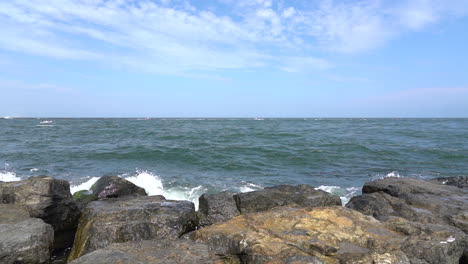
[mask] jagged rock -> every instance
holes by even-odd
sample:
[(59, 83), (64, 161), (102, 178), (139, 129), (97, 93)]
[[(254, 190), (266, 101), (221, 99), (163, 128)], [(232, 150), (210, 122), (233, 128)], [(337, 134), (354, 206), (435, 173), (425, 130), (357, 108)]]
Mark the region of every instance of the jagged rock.
[(401, 248), (404, 253), (409, 257), (412, 263), (429, 263), (433, 264), (444, 263), (463, 263), (459, 260), (463, 254), (465, 248), (468, 244), (467, 236), (464, 232), (457, 228), (446, 225), (425, 224), (408, 221), (405, 219), (396, 217), (392, 217), (384, 223), (387, 227), (393, 230), (407, 235), (408, 237), (404, 242)]
[(226, 191), (218, 193), (212, 194), (204, 194), (199, 197), (199, 208), (198, 213), (200, 226), (207, 226), (212, 224), (221, 222), (227, 220), (240, 214), (233, 196), (237, 193)]
[(23, 263), (33, 264), (48, 263), (52, 249), (54, 236), (54, 232), (52, 226), (37, 218), (30, 218), (28, 210), (18, 205), (4, 204), (0, 204), (0, 263), (4, 264)]
[(28, 210), (31, 216), (42, 219), (47, 223), (53, 226), (55, 231), (71, 230), (76, 228), (80, 214), (77, 204), (72, 198), (69, 185), (67, 181), (45, 176), (39, 176), (37, 177), (32, 177), (26, 180), (21, 181), (0, 183), (0, 203), (9, 204), (15, 204), (24, 205)]
[(265, 211), (279, 206), (302, 207), (315, 207), (326, 206), (341, 205), (341, 201), (339, 197), (321, 190), (317, 190), (313, 187), (308, 185), (299, 185), (295, 186), (287, 185), (277, 185), (279, 186), (268, 187), (264, 189), (256, 191), (236, 194), (234, 197), (238, 208), (241, 214), (255, 212)]
[(84, 264), (95, 263), (118, 264), (184, 264), (189, 263), (194, 264), (225, 263), (218, 257), (209, 251), (207, 245), (184, 240), (147, 240), (143, 241), (120, 243), (113, 244), (103, 249), (99, 249), (70, 262), (70, 264)]
[(468, 189), (468, 176), (460, 176), (456, 177), (442, 177), (431, 179), (431, 181), (433, 181), (441, 183), (446, 185), (450, 185), (455, 186), (461, 188)]
[(117, 243), (131, 241), (148, 240), (158, 238), (175, 239), (192, 230), (196, 227), (197, 221), (193, 203), (186, 201), (177, 201), (167, 200), (162, 196), (140, 196), (138, 197), (128, 196), (119, 198), (96, 201), (89, 203), (82, 214), (69, 260), (75, 259), (83, 255), (98, 249), (103, 248), (113, 243)]
[(110, 198), (114, 198), (126, 196), (130, 195), (137, 196), (147, 196), (145, 189), (137, 186), (131, 182), (127, 180), (117, 176), (102, 176), (90, 189), (93, 193), (99, 199)]
[(465, 232), (467, 232), (466, 212), (468, 212), (468, 190), (452, 186), (411, 178), (394, 178), (391, 177), (367, 183), (363, 186), (363, 195), (352, 198), (346, 206), (377, 218), (384, 220), (389, 216), (395, 216), (402, 217), (411, 221), (436, 224), (444, 224), (456, 226)]
[[(402, 247), (409, 236), (392, 230), (373, 218), (343, 207), (300, 208), (280, 207), (267, 211), (241, 215), (222, 223), (209, 226), (191, 233), (190, 236), (194, 241), (207, 243), (212, 251), (221, 256), (237, 256), (245, 263), (370, 263), (410, 263), (409, 257), (403, 252)], [(445, 241), (452, 235), (448, 233), (446, 237), (441, 236)]]

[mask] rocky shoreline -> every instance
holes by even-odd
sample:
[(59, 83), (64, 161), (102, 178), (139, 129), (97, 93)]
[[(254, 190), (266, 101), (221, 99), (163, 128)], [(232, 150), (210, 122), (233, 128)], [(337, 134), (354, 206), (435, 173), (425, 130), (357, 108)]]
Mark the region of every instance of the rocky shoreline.
[(102, 177), (89, 191), (77, 192), (72, 198), (68, 181), (42, 176), (16, 182), (0, 182), (0, 263), (30, 264), (49, 263), (57, 264), (112, 263), (278, 263), (296, 264), (315, 263), (408, 263), (414, 264), (433, 263), (468, 263), (468, 177), (450, 177), (427, 180), (391, 177), (365, 183), (361, 195), (354, 197), (343, 207), (340, 198), (307, 185), (281, 185), (246, 193), (223, 192), (214, 194), (203, 194), (199, 199), (199, 211), (188, 201), (167, 200), (162, 196), (147, 196), (145, 190), (121, 178), (113, 176)]

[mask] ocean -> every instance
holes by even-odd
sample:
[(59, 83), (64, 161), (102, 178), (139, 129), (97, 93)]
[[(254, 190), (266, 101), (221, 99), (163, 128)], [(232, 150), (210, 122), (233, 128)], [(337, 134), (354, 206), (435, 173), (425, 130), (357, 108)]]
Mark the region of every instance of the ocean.
[(185, 199), (197, 203), (201, 194), (230, 190), (238, 192), (246, 192), (280, 184), (309, 184), (338, 195), (346, 202), (353, 196), (359, 194), (365, 182), (389, 176), (402, 177), (415, 177), (424, 179), (447, 176), (468, 176), (468, 119), (323, 119), (319, 118), (297, 119), (176, 119), (137, 119), (30, 119), (0, 118), (0, 181), (11, 181), (25, 179), (31, 176), (46, 175), (70, 181), (72, 192), (89, 188), (100, 177), (106, 175), (117, 175), (127, 179), (144, 188), (151, 195), (161, 194), (170, 199)]

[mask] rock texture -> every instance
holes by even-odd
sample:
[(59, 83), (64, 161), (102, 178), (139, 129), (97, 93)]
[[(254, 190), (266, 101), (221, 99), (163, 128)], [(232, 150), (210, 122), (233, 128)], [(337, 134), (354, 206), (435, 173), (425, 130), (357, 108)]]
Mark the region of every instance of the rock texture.
[(64, 180), (60, 180), (45, 176), (40, 176), (36, 177), (32, 177), (27, 180), (15, 182), (8, 182), (0, 183), (0, 203), (9, 204), (17, 204), (25, 206), (28, 210), (31, 217), (41, 218), (47, 223), (53, 226), (55, 231), (71, 230), (76, 228), (80, 214), (77, 204), (72, 198), (70, 191), (69, 183)]
[(339, 197), (330, 194), (321, 190), (317, 190), (313, 187), (309, 185), (280, 185), (278, 186), (270, 187), (257, 191), (242, 193), (235, 193), (227, 191), (214, 194), (203, 194), (199, 199), (199, 210), (198, 214), (200, 227), (208, 226), (215, 223), (219, 223), (241, 214), (256, 212), (266, 211), (279, 206), (302, 207), (313, 207), (341, 205), (341, 201)]
[(175, 201), (167, 200), (162, 196), (146, 196), (134, 197), (129, 196), (119, 198), (90, 202), (83, 212), (75, 238), (75, 242), (68, 260), (75, 259), (85, 254), (98, 249), (103, 248), (113, 243), (132, 241), (148, 240), (158, 238), (175, 239), (195, 228), (197, 219), (193, 203), (186, 201)]
[(425, 264), (447, 263), (458, 264), (465, 246), (465, 234), (458, 229), (444, 225), (434, 225), (414, 223), (401, 218), (394, 218), (384, 223), (355, 211), (341, 207), (301, 208), (278, 207), (269, 211), (241, 215), (221, 224), (217, 224), (195, 231), (190, 234), (191, 239), (208, 244), (211, 250), (220, 255), (230, 257), (236, 256), (241, 263), (368, 263), (412, 263)]
[(461, 188), (468, 189), (468, 176), (460, 176), (458, 177), (443, 177), (437, 178), (430, 180), (433, 181), (438, 182), (443, 184), (455, 186)]
[(339, 197), (321, 190), (316, 190), (313, 186), (307, 185), (299, 185), (295, 186), (289, 185), (277, 185), (279, 186), (269, 187), (258, 191), (236, 194), (234, 197), (238, 208), (241, 214), (264, 211), (280, 206), (301, 207), (315, 207), (326, 206), (341, 205), (341, 201)]
[(48, 263), (52, 249), (54, 234), (53, 228), (40, 219), (34, 218), (30, 218), (27, 210), (17, 205), (4, 204), (0, 204), (0, 263), (4, 264), (23, 263), (33, 264), (40, 263)]
[(102, 176), (90, 189), (93, 193), (99, 199), (110, 198), (114, 198), (126, 196), (130, 195), (137, 196), (147, 196), (145, 189), (137, 186), (131, 182), (127, 180), (117, 176)]
[(411, 178), (387, 178), (367, 183), (363, 186), (363, 195), (352, 198), (346, 207), (371, 215), (380, 220), (385, 220), (392, 216), (402, 217), (411, 221), (424, 223), (437, 224), (445, 224), (458, 227), (465, 232), (468, 232), (467, 212), (468, 212), (468, 190), (449, 185), (445, 185), (435, 182), (427, 181)]
[[(443, 178), (427, 181), (411, 178), (387, 178), (367, 183), (363, 186), (363, 194), (352, 198), (346, 207), (356, 210), (368, 215), (371, 215), (382, 221), (390, 221), (397, 216), (413, 222), (412, 226), (418, 226), (418, 229), (411, 228), (408, 230), (424, 230), (428, 233), (438, 234), (440, 230), (444, 229), (454, 233), (457, 228), (464, 232), (464, 236), (458, 234), (454, 241), (461, 242), (465, 249), (460, 263), (468, 263), (468, 189), (463, 187), (466, 180), (465, 177)], [(436, 259), (440, 255), (444, 256), (449, 248), (436, 252), (429, 243), (425, 248), (418, 248), (428, 258), (432, 258)], [(441, 243), (454, 246), (453, 242)]]
[(227, 220), (240, 214), (233, 196), (237, 193), (226, 191), (214, 194), (204, 194), (199, 197), (199, 208), (198, 212), (199, 220), (199, 225), (203, 227), (216, 223), (222, 222)]
[(222, 259), (209, 251), (207, 245), (184, 240), (148, 240), (144, 241), (120, 243), (113, 244), (103, 249), (96, 250), (73, 261), (69, 264), (84, 264), (95, 263), (118, 264), (184, 264), (188, 263), (195, 264), (205, 264), (216, 263), (223, 264)]

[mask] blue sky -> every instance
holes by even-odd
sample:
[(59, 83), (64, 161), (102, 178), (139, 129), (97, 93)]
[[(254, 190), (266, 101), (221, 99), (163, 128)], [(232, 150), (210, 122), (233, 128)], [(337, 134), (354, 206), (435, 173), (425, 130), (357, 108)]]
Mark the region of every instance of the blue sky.
[(437, 1), (433, 0), (335, 0), (298, 1), (270, 0), (217, 0), (197, 1), (175, 0), (113, 0), (13, 0), (0, 2), (0, 116), (95, 117), (468, 117), (468, 0)]

